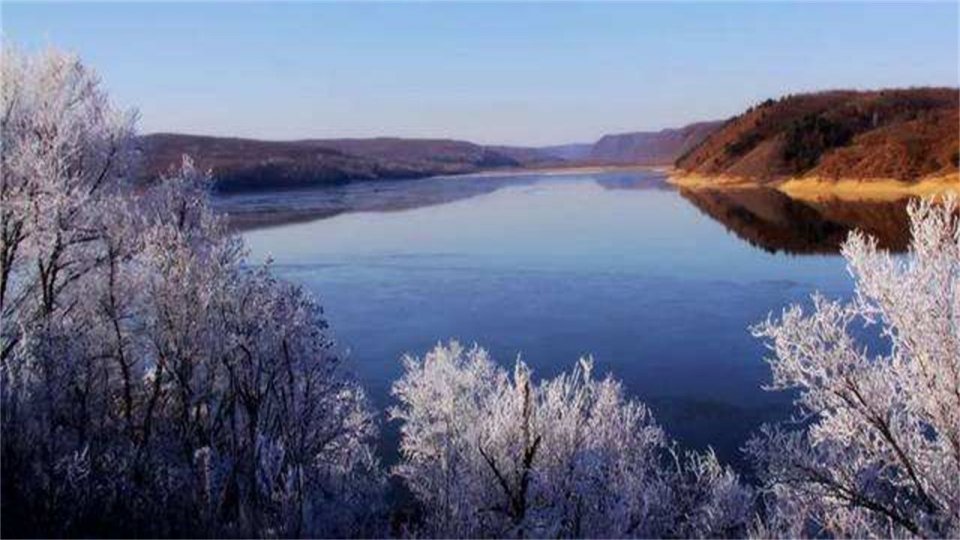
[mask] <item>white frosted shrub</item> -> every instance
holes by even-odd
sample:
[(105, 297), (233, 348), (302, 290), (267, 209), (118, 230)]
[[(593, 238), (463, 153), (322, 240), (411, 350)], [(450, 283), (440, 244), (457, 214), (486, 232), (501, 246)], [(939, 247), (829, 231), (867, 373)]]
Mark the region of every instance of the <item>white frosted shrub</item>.
[(743, 533), (752, 499), (731, 471), (720, 466), (711, 453), (690, 458), (695, 467), (673, 459), (672, 446), (644, 404), (624, 398), (620, 383), (609, 377), (599, 380), (592, 376), (592, 360), (581, 360), (572, 372), (536, 385), (526, 364), (517, 361), (512, 377), (495, 365), (483, 348), (465, 349), (456, 342), (435, 347), (423, 359), (404, 357), (406, 373), (393, 387), (400, 404), (390, 412), (393, 419), (400, 421), (402, 462), (394, 469), (418, 499), (425, 513), (420, 533), (428, 536), (643, 537), (675, 535), (712, 536)]

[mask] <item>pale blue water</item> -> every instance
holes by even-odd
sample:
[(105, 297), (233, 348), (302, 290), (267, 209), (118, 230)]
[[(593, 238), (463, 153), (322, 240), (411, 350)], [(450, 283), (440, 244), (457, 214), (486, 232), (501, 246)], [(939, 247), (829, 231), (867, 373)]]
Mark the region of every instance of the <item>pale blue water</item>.
[[(711, 444), (728, 461), (739, 463), (738, 449), (761, 422), (789, 416), (789, 396), (760, 389), (770, 378), (763, 345), (749, 335), (748, 326), (819, 289), (829, 296), (848, 296), (853, 288), (840, 256), (773, 254), (754, 248), (705, 215), (661, 182), (654, 172), (496, 179), (497, 188), (451, 202), (404, 210), (344, 213), (316, 221), (248, 231), (244, 235), (256, 261), (272, 255), (278, 274), (305, 285), (320, 297), (340, 346), (349, 352), (349, 365), (380, 410), (391, 404), (389, 386), (401, 373), (401, 354), (422, 354), (439, 341), (453, 338), (487, 347), (498, 361), (509, 366), (520, 353), (540, 377), (549, 377), (572, 367), (579, 356), (592, 353), (599, 371), (621, 378), (629, 394), (648, 403), (665, 429), (684, 444), (701, 448)], [(424, 189), (431, 181), (448, 189), (452, 182), (473, 182), (471, 178), (415, 180), (409, 189)], [(387, 424), (384, 452), (389, 462), (394, 429)], [(326, 188), (312, 196), (337, 198), (342, 188)]]

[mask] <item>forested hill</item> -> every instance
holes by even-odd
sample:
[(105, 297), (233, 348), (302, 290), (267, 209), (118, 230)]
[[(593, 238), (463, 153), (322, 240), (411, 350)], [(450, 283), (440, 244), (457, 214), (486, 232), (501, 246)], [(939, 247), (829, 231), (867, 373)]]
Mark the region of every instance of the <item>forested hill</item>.
[(464, 141), (440, 139), (412, 139), (390, 138), (275, 141), (176, 134), (153, 134), (139, 137), (147, 178), (155, 178), (179, 162), (184, 154), (194, 157), (199, 168), (213, 170), (217, 190), (230, 191), (287, 188), (359, 180), (414, 178), (447, 174), (461, 174), (493, 169), (561, 165), (565, 161), (532, 148), (504, 147), (487, 147)]
[(763, 182), (803, 176), (825, 179), (894, 179), (907, 182), (956, 172), (958, 168), (960, 137), (960, 90), (953, 88), (916, 88), (872, 91), (833, 91), (785, 96), (777, 100), (770, 99), (729, 120), (694, 148), (676, 161), (677, 168), (697, 175), (738, 177)]

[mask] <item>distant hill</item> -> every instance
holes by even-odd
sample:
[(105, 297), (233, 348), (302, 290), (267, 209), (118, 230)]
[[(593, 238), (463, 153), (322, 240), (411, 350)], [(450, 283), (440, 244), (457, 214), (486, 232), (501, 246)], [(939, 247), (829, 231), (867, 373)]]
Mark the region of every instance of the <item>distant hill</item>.
[(709, 134), (722, 125), (719, 121), (694, 123), (677, 129), (665, 129), (654, 132), (638, 132), (606, 135), (593, 144), (586, 159), (596, 163), (650, 165), (665, 165), (673, 163), (677, 158), (701, 143)]
[(276, 141), (174, 134), (151, 134), (140, 138), (148, 178), (155, 178), (180, 161), (182, 154), (192, 155), (199, 167), (213, 171), (218, 191), (231, 191), (287, 188), (359, 180), (414, 178), (448, 174), (461, 174), (500, 168), (513, 168), (562, 164), (563, 160), (538, 151), (534, 148), (488, 147), (463, 141), (440, 139), (411, 139), (391, 138)]
[(918, 88), (874, 91), (834, 91), (786, 96), (777, 100), (770, 99), (729, 120), (675, 162), (677, 168), (696, 175), (736, 177), (763, 183), (797, 177), (813, 177), (830, 180), (847, 179), (892, 179), (908, 182), (957, 172), (960, 153), (960, 90), (953, 88)]
[(291, 141), (277, 141), (165, 133), (146, 135), (139, 138), (148, 179), (153, 179), (179, 163), (184, 153), (193, 157), (199, 168), (213, 170), (217, 189), (224, 192), (291, 188), (361, 180), (399, 179), (471, 173), (489, 170), (601, 165), (666, 165), (697, 144), (721, 123), (703, 122), (676, 129), (603, 136), (598, 142), (539, 147), (481, 145), (465, 141), (445, 139), (411, 139), (386, 137), (361, 139), (310, 139)]
[(594, 143), (573, 143), (568, 144), (540, 147), (538, 150), (550, 156), (570, 161), (581, 161), (589, 158)]
[(544, 147), (530, 147), (500, 146), (495, 145), (484, 147), (488, 150), (514, 160), (523, 167), (552, 167), (570, 165), (574, 164), (577, 158), (571, 156), (565, 157), (560, 153), (555, 153)]

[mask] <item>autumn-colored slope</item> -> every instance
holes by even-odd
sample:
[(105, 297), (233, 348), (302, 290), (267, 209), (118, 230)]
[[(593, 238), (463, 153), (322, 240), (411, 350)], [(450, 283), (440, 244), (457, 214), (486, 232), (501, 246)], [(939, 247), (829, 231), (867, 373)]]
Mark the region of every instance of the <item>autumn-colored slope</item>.
[(960, 159), (960, 90), (953, 88), (918, 88), (914, 89), (867, 91), (834, 91), (787, 96), (777, 100), (768, 100), (729, 120), (700, 144), (676, 161), (676, 168), (698, 176), (738, 178), (763, 183), (794, 178), (816, 178), (829, 181), (844, 179), (885, 179), (909, 182), (956, 173)]

